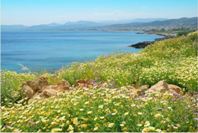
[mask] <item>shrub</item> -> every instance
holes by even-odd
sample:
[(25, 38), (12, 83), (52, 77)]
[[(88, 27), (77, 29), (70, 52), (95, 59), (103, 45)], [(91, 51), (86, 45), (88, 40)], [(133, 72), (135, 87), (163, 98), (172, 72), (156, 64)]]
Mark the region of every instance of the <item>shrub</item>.
[(35, 75), (31, 74), (18, 74), (14, 72), (7, 71), (5, 72), (1, 72), (1, 105), (10, 105), (17, 102), (17, 101), (21, 100), (23, 96), (21, 91), (21, 87), (22, 83), (23, 83), (28, 80), (33, 80), (35, 77)]

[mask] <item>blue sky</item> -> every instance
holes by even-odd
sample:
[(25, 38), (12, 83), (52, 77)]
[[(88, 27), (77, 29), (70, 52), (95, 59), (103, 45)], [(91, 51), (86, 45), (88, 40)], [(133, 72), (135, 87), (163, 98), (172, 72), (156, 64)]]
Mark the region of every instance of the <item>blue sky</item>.
[(82, 20), (99, 21), (126, 20), (138, 18), (171, 18), (188, 17), (197, 16), (198, 9), (197, 0), (1, 0), (1, 14), (2, 24), (19, 24), (30, 25), (50, 23), (63, 23), (69, 21), (77, 21)]

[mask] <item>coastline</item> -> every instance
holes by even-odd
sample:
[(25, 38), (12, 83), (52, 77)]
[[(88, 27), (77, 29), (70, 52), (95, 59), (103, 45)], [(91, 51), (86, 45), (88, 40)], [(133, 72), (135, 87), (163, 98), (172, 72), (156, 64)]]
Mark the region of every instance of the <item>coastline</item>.
[(138, 49), (145, 48), (145, 47), (154, 43), (160, 41), (168, 39), (175, 37), (176, 36), (170, 35), (168, 35), (160, 33), (145, 32), (137, 32), (137, 34), (153, 34), (163, 36), (162, 38), (156, 38), (155, 40), (151, 41), (144, 41), (135, 43), (128, 46), (129, 47), (137, 48)]

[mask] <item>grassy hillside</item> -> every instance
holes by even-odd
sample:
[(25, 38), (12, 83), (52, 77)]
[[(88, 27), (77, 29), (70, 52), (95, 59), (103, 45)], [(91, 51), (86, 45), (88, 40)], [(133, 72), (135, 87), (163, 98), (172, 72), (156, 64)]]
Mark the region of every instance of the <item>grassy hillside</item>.
[[(62, 69), (53, 74), (46, 73), (40, 74), (35, 73), (27, 74), (20, 74), (13, 72), (2, 72), (1, 76), (2, 80), (1, 93), (1, 109), (2, 113), (1, 118), (1, 130), (4, 131), (87, 131), (197, 131), (197, 123), (194, 118), (196, 115), (192, 113), (197, 109), (193, 98), (187, 94), (180, 99), (176, 99), (167, 93), (159, 94), (145, 98), (136, 99), (131, 96), (131, 85), (138, 87), (145, 84), (152, 85), (161, 80), (165, 80), (168, 82), (182, 87), (183, 91), (193, 93), (197, 92), (198, 71), (197, 50), (197, 45), (198, 31), (188, 35), (162, 41), (156, 43), (147, 47), (137, 54), (125, 54), (113, 55), (106, 57), (101, 57), (92, 62), (72, 65), (71, 67)], [(71, 90), (57, 97), (52, 97), (47, 99), (35, 100), (25, 106), (20, 103), (23, 96), (20, 91), (22, 83), (28, 80), (32, 80), (41, 75), (48, 77), (49, 82), (52, 84), (64, 79), (70, 82), (73, 86), (77, 80), (82, 79), (105, 83), (106, 86), (95, 88), (90, 87), (84, 90), (81, 88), (75, 87)]]
[(68, 68), (63, 69), (56, 73), (57, 77), (63, 78), (67, 80), (73, 84), (78, 79), (93, 79), (97, 81), (102, 81), (109, 82), (117, 86), (122, 86), (134, 84), (138, 85), (145, 84), (153, 85), (158, 81), (163, 79), (170, 83), (172, 83), (181, 86), (184, 90), (193, 92), (197, 90), (196, 84), (198, 79), (198, 64), (196, 55), (197, 53), (197, 32), (189, 35), (163, 41), (161, 41), (149, 46), (139, 53), (137, 54), (127, 54), (113, 55), (106, 57), (99, 57), (96, 61), (84, 64), (78, 64)]

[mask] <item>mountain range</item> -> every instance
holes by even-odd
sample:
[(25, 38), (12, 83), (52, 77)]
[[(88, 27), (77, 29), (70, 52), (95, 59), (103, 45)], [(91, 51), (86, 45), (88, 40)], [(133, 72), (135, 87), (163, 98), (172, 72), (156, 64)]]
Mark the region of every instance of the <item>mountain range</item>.
[(133, 23), (121, 24), (117, 24), (101, 27), (105, 30), (120, 31), (127, 31), (136, 30), (140, 31), (144, 30), (151, 30), (155, 29), (157, 30), (162, 29), (166, 30), (179, 29), (183, 29), (181, 28), (188, 29), (197, 29), (197, 25), (198, 19), (197, 17), (193, 17), (191, 18), (185, 18), (173, 19), (169, 19), (165, 20), (148, 22), (144, 23), (145, 22), (141, 23), (142, 22), (136, 23), (137, 22)]
[(1, 31), (11, 32), (12, 31), (37, 31), (41, 32), (41, 31), (45, 32), (50, 31), (141, 31), (157, 29), (163, 29), (167, 30), (172, 29), (178, 29), (182, 28), (189, 29), (197, 29), (197, 22), (198, 18), (196, 17), (191, 17), (193, 18), (189, 18), (169, 19), (139, 19), (118, 21), (116, 25), (115, 23), (117, 22), (99, 22), (85, 21), (69, 22), (62, 24), (53, 23), (49, 24), (36, 25), (32, 26), (16, 25), (1, 25)]

